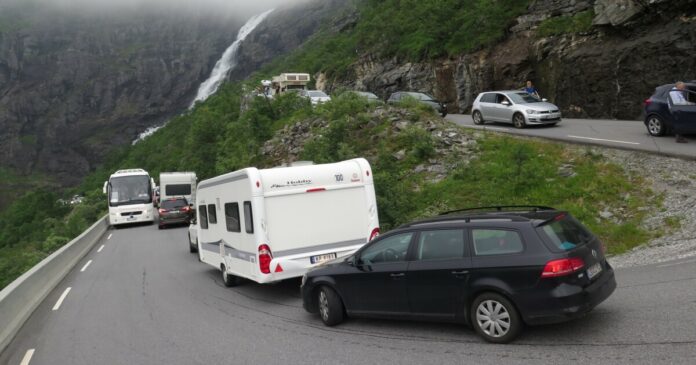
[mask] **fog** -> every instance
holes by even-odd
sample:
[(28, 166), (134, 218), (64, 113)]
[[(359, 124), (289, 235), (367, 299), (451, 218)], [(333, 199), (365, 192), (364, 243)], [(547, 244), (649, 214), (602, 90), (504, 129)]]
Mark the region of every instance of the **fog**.
[(108, 13), (115, 12), (162, 11), (169, 13), (175, 12), (188, 13), (193, 11), (198, 13), (202, 12), (226, 16), (234, 15), (243, 17), (262, 12), (271, 8), (286, 7), (313, 0), (0, 0), (0, 12), (3, 6), (28, 6), (45, 11), (54, 9), (63, 12), (78, 14), (88, 12)]

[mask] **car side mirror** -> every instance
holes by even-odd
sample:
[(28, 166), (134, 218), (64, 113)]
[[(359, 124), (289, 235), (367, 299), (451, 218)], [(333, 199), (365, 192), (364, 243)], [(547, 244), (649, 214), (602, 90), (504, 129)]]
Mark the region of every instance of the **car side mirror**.
[(505, 100), (501, 102), (501, 104), (506, 106), (510, 106), (510, 102), (506, 100)]
[(543, 103), (544, 102), (548, 102), (548, 99), (546, 98), (542, 98)]

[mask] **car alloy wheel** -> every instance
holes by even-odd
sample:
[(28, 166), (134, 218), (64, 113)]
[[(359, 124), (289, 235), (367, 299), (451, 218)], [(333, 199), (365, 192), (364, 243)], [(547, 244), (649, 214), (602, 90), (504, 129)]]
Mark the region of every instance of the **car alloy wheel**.
[(664, 123), (663, 123), (662, 119), (656, 116), (651, 116), (648, 120), (647, 126), (649, 134), (653, 136), (660, 136), (664, 135), (665, 131)]
[(502, 337), (509, 332), (511, 324), (510, 314), (504, 305), (494, 300), (485, 300), (479, 304), (476, 310), (476, 320), (480, 329), (487, 335), (496, 338)]
[(526, 123), (525, 122), (524, 116), (521, 114), (518, 113), (513, 116), (513, 124), (515, 128), (520, 128), (518, 129), (524, 128)]
[(484, 121), (480, 112), (479, 111), (475, 111), (473, 114), (473, 120), (474, 124), (479, 125), (485, 124), (484, 123)]
[(324, 290), (321, 290), (319, 294), (319, 310), (322, 320), (326, 322), (329, 318), (329, 306), (328, 299)]
[(344, 307), (340, 297), (338, 295), (333, 289), (327, 286), (323, 286), (318, 289), (317, 296), (317, 303), (320, 316), (323, 323), (328, 326), (333, 326), (343, 321), (344, 317)]

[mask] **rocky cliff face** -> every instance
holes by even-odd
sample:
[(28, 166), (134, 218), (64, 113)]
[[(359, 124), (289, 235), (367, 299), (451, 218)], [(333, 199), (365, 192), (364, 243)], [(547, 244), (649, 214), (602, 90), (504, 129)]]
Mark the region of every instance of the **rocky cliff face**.
[[(656, 86), (682, 79), (690, 80), (696, 77), (696, 1), (612, 1), (538, 0), (531, 5), (528, 13), (520, 17), (511, 29), (507, 38), (494, 47), (456, 58), (423, 63), (404, 63), (398, 60), (380, 60), (365, 54), (355, 66), (357, 78), (353, 80), (335, 80), (328, 88), (343, 87), (373, 90), (385, 97), (395, 90), (425, 90), (448, 102), (450, 110), (469, 111), (474, 99), (479, 92), (488, 90), (521, 88), (527, 78), (535, 81), (543, 96), (558, 104), (567, 117), (635, 119), (640, 117), (642, 100), (650, 96)], [(594, 11), (593, 27), (589, 31), (577, 34), (540, 37), (536, 29), (542, 21), (553, 17), (574, 15), (584, 11)]]
[[(295, 50), (311, 36), (320, 30), (321, 26), (331, 22), (334, 17), (345, 10), (345, 0), (314, 0), (297, 6), (289, 6), (277, 9), (262, 23), (254, 31), (240, 46), (238, 53), (238, 66), (229, 74), (228, 79), (235, 81), (242, 80), (265, 64), (280, 56)], [(298, 73), (302, 70), (294, 70)]]
[(0, 167), (9, 167), (21, 174), (40, 173), (53, 177), (63, 185), (74, 185), (115, 147), (129, 143), (143, 130), (185, 109), (202, 80), (206, 78), (221, 52), (232, 42), (243, 19), (199, 17), (172, 13), (146, 13), (74, 15), (55, 10), (33, 8), (3, 8), (0, 12), (0, 146)]

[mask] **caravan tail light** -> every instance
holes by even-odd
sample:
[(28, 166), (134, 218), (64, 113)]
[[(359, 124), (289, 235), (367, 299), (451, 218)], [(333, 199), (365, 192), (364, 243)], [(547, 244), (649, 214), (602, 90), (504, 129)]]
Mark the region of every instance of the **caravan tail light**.
[(258, 247), (258, 260), (260, 269), (263, 274), (271, 274), (270, 265), (272, 258), (272, 254), (270, 249), (268, 245), (263, 244)]
[(373, 240), (374, 239), (379, 236), (380, 232), (380, 229), (378, 228), (374, 228), (376, 229), (373, 229), (370, 235), (369, 241), (368, 242)]

